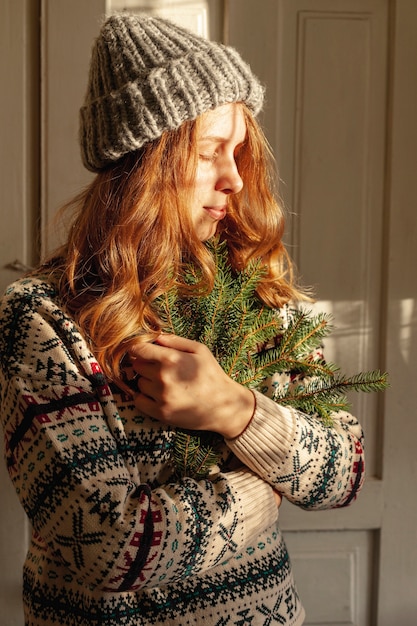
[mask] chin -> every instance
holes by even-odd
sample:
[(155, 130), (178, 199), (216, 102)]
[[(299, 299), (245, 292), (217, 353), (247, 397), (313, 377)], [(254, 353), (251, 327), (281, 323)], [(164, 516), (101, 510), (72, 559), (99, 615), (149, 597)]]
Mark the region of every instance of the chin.
[(201, 242), (205, 242), (209, 240), (215, 236), (217, 231), (217, 228), (211, 228), (209, 229), (201, 229), (199, 233), (199, 231), (197, 231), (197, 235), (199, 239)]

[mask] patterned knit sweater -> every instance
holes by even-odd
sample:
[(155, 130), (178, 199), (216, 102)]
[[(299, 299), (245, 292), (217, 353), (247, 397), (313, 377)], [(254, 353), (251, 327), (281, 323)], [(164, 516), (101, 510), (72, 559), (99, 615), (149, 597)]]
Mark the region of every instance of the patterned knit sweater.
[(281, 406), (263, 394), (256, 393), (257, 409), (246, 431), (234, 440), (224, 442), (220, 469), (206, 480), (175, 479), (171, 463), (173, 430), (139, 413), (129, 396), (107, 381), (72, 320), (63, 311), (53, 285), (36, 278), (26, 278), (13, 283), (0, 303), (0, 387), (6, 461), (10, 477), (34, 531), (24, 567), (24, 605), (27, 626), (140, 626), (157, 625), (254, 626), (280, 624), (299, 626), (305, 617), (294, 585), (289, 558), (277, 521), (278, 513), (271, 485), (295, 504), (309, 510), (345, 506), (354, 499), (363, 479), (362, 431), (356, 419), (346, 413), (337, 413), (333, 428), (326, 428), (317, 420)]

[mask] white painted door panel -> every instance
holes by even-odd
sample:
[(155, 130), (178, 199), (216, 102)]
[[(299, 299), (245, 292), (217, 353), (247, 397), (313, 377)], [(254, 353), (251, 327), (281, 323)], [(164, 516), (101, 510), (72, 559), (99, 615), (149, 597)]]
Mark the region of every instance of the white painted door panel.
[(353, 412), (359, 415), (366, 431), (367, 481), (359, 499), (349, 509), (307, 514), (285, 502), (280, 513), (307, 614), (306, 624), (337, 626), (415, 626), (417, 622), (417, 534), (416, 530), (417, 510), (414, 481), (417, 471), (414, 443), (417, 435), (416, 396), (411, 376), (417, 360), (411, 346), (417, 346), (416, 213), (416, 131), (417, 3), (409, 0), (274, 0), (229, 0), (229, 42), (238, 47), (267, 86), (267, 103), (264, 119), (267, 133), (278, 160), (283, 195), (289, 214), (288, 242), (305, 283), (314, 285), (319, 299), (317, 307), (334, 313), (336, 330), (326, 344), (326, 352), (347, 374), (379, 367), (390, 371), (391, 389), (383, 396), (353, 397)]
[[(0, 292), (21, 274), (20, 268), (35, 262), (37, 237), (34, 226), (38, 213), (38, 192), (37, 119), (38, 108), (37, 87), (38, 73), (36, 60), (39, 47), (37, 29), (33, 29), (37, 15), (29, 0), (2, 0), (0, 10), (0, 82), (1, 86), (0, 109), (1, 147), (0, 156)], [(22, 565), (27, 548), (27, 523), (6, 471), (3, 461), (3, 446), (1, 437), (0, 446), (0, 497), (0, 626), (21, 626), (23, 622), (21, 595)]]

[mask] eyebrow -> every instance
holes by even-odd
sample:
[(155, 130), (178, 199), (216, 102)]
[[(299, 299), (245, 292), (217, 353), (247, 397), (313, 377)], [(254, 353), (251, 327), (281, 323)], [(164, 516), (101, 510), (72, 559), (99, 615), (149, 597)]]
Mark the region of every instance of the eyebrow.
[[(204, 136), (197, 139), (198, 142), (205, 142), (205, 141), (213, 143), (226, 143), (231, 141), (231, 139), (219, 136)], [(241, 142), (237, 143), (238, 146), (242, 145), (246, 142), (247, 138), (246, 134), (244, 138)]]
[(199, 138), (198, 137), (198, 141), (202, 141), (219, 142), (227, 142), (228, 140), (228, 139), (218, 136), (204, 136)]

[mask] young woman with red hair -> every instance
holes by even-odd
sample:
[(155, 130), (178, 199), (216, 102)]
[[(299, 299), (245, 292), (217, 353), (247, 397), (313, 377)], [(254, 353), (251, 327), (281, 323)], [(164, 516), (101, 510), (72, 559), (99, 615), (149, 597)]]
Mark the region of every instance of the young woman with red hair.
[[(222, 626), (242, 623), (301, 625), (305, 615), (294, 584), (289, 557), (277, 522), (281, 497), (309, 510), (344, 506), (353, 500), (363, 481), (362, 429), (355, 418), (346, 412), (335, 413), (332, 428), (228, 377), (204, 344), (164, 332), (157, 299), (175, 287), (184, 295), (209, 294), (217, 269), (208, 243), (215, 235), (226, 244), (231, 267), (238, 272), (259, 258), (266, 269), (256, 291), (259, 298), (287, 319), (290, 304), (307, 298), (295, 284), (292, 265), (282, 242), (284, 217), (273, 186), (273, 161), (256, 117), (263, 102), (263, 88), (235, 50), (201, 38), (165, 20), (122, 14), (107, 19), (94, 45), (86, 100), (81, 110), (80, 143), (84, 164), (97, 175), (69, 207), (74, 211), (67, 242), (36, 270), (10, 287), (1, 302), (0, 377), (2, 414), (8, 471), (34, 531), (24, 569), (24, 605), (27, 626), (188, 624)], [(177, 477), (171, 459), (176, 428), (216, 432), (221, 438), (218, 464), (205, 478)], [(199, 279), (190, 288), (183, 271), (192, 264)]]

